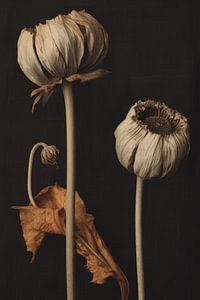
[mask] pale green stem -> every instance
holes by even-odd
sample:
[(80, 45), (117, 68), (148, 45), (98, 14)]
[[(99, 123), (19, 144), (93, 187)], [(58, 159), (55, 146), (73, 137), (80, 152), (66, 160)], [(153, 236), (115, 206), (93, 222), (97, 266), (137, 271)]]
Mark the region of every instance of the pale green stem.
[(137, 176), (136, 189), (135, 211), (135, 234), (136, 254), (136, 260), (137, 272), (138, 292), (138, 300), (145, 300), (144, 280), (143, 261), (142, 240), (142, 203), (143, 185), (144, 181), (141, 177)]
[(66, 125), (66, 146), (67, 158), (66, 162), (67, 166), (66, 171), (66, 187), (67, 191), (66, 196), (66, 272), (67, 294), (67, 300), (75, 300), (75, 284), (74, 257), (75, 252), (74, 231), (75, 207), (75, 139), (74, 116), (74, 109), (72, 84), (64, 80), (62, 87), (64, 98), (65, 105)]
[(28, 193), (29, 199), (31, 203), (34, 207), (38, 207), (37, 206), (34, 200), (32, 193), (32, 171), (33, 161), (35, 153), (36, 152), (38, 148), (42, 147), (43, 148), (47, 146), (45, 143), (41, 142), (40, 142), (36, 144), (35, 144), (32, 149), (30, 153), (28, 167), (28, 178), (27, 183)]

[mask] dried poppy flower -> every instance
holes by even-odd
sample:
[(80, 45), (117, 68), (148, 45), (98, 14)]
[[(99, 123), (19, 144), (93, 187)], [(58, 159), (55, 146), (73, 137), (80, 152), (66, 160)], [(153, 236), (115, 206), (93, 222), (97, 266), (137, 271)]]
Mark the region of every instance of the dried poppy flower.
[(132, 106), (125, 119), (120, 123), (115, 131), (116, 143), (116, 150), (119, 161), (124, 167), (138, 176), (144, 179), (149, 179), (155, 177), (163, 177), (175, 171), (184, 157), (189, 153), (189, 127), (187, 121), (187, 119), (178, 112), (170, 108), (163, 103), (157, 102), (153, 100), (148, 100), (143, 102), (139, 101), (134, 105)]
[(185, 117), (175, 110), (171, 109), (163, 103), (151, 100), (139, 101), (132, 106), (125, 119), (120, 123), (115, 131), (116, 143), (116, 150), (119, 161), (127, 170), (136, 174), (137, 176), (135, 207), (135, 232), (136, 258), (138, 285), (138, 300), (145, 300), (143, 265), (142, 250), (142, 203), (143, 183), (144, 179), (159, 178), (175, 172), (180, 163), (189, 152), (189, 126)]
[(62, 84), (63, 78), (70, 82), (77, 80), (86, 81), (101, 77), (108, 72), (102, 69), (94, 70), (102, 61), (108, 50), (108, 36), (103, 26), (92, 16), (84, 11), (73, 11), (67, 15), (58, 15), (53, 19), (47, 20), (45, 24), (40, 24), (34, 28), (26, 28), (22, 30), (18, 42), (18, 62), (22, 70), (30, 80), (41, 87), (33, 91), (32, 96), (38, 95), (35, 100), (33, 106), (33, 110), (36, 103), (43, 97), (43, 101), (47, 102), (49, 97), (55, 89), (57, 85)]

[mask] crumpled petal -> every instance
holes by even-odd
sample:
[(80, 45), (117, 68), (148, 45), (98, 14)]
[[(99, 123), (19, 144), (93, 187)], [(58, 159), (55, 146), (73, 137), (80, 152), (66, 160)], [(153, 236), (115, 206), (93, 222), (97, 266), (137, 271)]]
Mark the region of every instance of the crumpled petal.
[[(129, 285), (126, 277), (122, 271), (118, 266), (113, 259), (101, 237), (97, 232), (94, 225), (94, 217), (86, 212), (85, 204), (78, 194), (76, 192), (75, 199), (75, 233), (76, 249), (78, 253), (86, 258), (87, 263), (87, 267), (93, 275), (92, 283), (101, 284), (105, 282), (107, 278), (111, 276), (117, 279), (121, 290), (121, 300), (128, 300), (129, 290)], [(19, 209), (21, 225), (22, 225), (23, 235), (27, 248), (27, 250), (33, 253), (32, 261), (33, 261), (40, 245), (45, 236), (45, 233), (61, 234), (65, 236), (66, 218), (65, 206), (66, 200), (66, 190), (58, 185), (56, 185), (44, 188), (34, 199), (34, 200), (38, 207), (33, 207), (32, 205), (26, 206), (14, 206), (15, 209)]]
[(163, 137), (163, 148), (162, 152), (163, 160), (162, 158), (163, 164), (163, 172), (162, 177), (163, 177), (168, 174), (174, 173), (179, 166), (184, 156), (185, 157), (186, 157), (189, 151), (190, 147), (188, 136), (183, 132), (174, 132), (173, 134), (166, 136)]
[(173, 135), (167, 135), (163, 137), (163, 147), (162, 152), (163, 166), (163, 170), (162, 177), (166, 176), (168, 173), (172, 173), (176, 168), (179, 165), (176, 163), (177, 159), (177, 151), (176, 140), (175, 140)]
[(141, 126), (141, 122), (136, 121), (136, 115), (135, 106), (136, 105), (132, 106), (128, 113), (126, 117), (117, 127), (114, 133), (116, 140), (116, 150), (117, 156), (120, 162), (125, 168), (131, 172), (133, 172), (133, 162), (135, 158), (135, 154), (138, 146), (139, 144), (143, 139), (146, 135), (148, 131), (145, 126)]
[(33, 29), (23, 29), (21, 32), (18, 42), (17, 46), (18, 48), (18, 62), (22, 70), (29, 79), (36, 84), (40, 86), (46, 84), (48, 84), (50, 80), (47, 78), (43, 71), (34, 48), (35, 30)]
[[(56, 45), (56, 44), (52, 36), (51, 30), (49, 25), (48, 23), (46, 24), (40, 24), (36, 27), (35, 46), (37, 54), (42, 65), (53, 77), (58, 79), (64, 77), (66, 72), (65, 61)], [(56, 27), (56, 23), (55, 20), (51, 20), (55, 25)]]
[(77, 11), (73, 10), (68, 16), (79, 25), (81, 29), (85, 39), (85, 43), (86, 43), (88, 50), (88, 54), (86, 50), (83, 62), (82, 61), (81, 67), (83, 68), (87, 67), (87, 68), (91, 69), (100, 64), (103, 59), (106, 55), (108, 50), (108, 35), (103, 26), (91, 15), (87, 13), (83, 10), (81, 11)]
[(160, 135), (152, 133), (149, 131), (142, 141), (139, 144), (135, 155), (135, 159), (133, 167), (134, 169), (135, 174), (140, 177), (143, 178), (147, 179), (155, 177), (160, 177), (162, 173), (162, 138)]
[(84, 39), (82, 34), (77, 24), (71, 20), (66, 16), (59, 15), (54, 19), (46, 21), (48, 26), (49, 26), (50, 32), (56, 46), (62, 58), (63, 62), (63, 76), (68, 76), (72, 74), (77, 72), (84, 52)]
[[(68, 67), (66, 74), (68, 74), (68, 76), (77, 72), (80, 66), (83, 55), (84, 55), (85, 45), (84, 37), (78, 25), (67, 15), (60, 15), (55, 18), (55, 20), (61, 25), (62, 25), (65, 30), (65, 32), (69, 37), (70, 42), (68, 47), (65, 47), (67, 46), (63, 44), (63, 41), (59, 35), (59, 38), (60, 42), (59, 49), (63, 56), (65, 60)], [(64, 39), (64, 35), (63, 33), (63, 37)]]
[(119, 124), (115, 131), (116, 143), (116, 152), (119, 160), (122, 165), (131, 172), (133, 172), (133, 163), (135, 156), (135, 154), (139, 144), (144, 138), (147, 133), (147, 130), (146, 130), (138, 124), (139, 123), (134, 122), (132, 118), (128, 117), (123, 121)]

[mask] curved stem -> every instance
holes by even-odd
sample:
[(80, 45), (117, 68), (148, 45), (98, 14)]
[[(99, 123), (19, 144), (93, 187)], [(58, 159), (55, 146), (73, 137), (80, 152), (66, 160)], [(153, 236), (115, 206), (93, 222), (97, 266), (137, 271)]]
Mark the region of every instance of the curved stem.
[(67, 292), (67, 300), (75, 300), (75, 293), (74, 256), (75, 251), (74, 232), (75, 207), (75, 139), (74, 116), (74, 110), (73, 95), (72, 84), (64, 80), (62, 87), (64, 97), (66, 118), (66, 148), (67, 154), (66, 183), (66, 187), (67, 191), (66, 196), (66, 270)]
[(136, 254), (136, 261), (137, 271), (138, 291), (138, 300), (145, 300), (144, 281), (143, 263), (142, 244), (142, 202), (143, 184), (143, 180), (141, 177), (137, 176), (136, 189), (135, 211), (135, 234)]
[(38, 148), (43, 147), (47, 146), (46, 145), (46, 144), (42, 142), (38, 142), (40, 143), (35, 144), (32, 149), (30, 153), (28, 167), (28, 175), (27, 186), (29, 199), (33, 206), (36, 207), (37, 207), (37, 206), (34, 200), (32, 193), (32, 171), (33, 161), (35, 153), (36, 152)]

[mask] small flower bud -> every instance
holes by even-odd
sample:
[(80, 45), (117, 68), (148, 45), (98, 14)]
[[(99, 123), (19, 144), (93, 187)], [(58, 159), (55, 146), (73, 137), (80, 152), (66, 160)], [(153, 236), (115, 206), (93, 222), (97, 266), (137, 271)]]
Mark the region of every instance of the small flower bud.
[(56, 146), (52, 145), (48, 145), (44, 146), (41, 152), (41, 162), (44, 164), (55, 166), (57, 166), (57, 160), (59, 152), (59, 150)]

